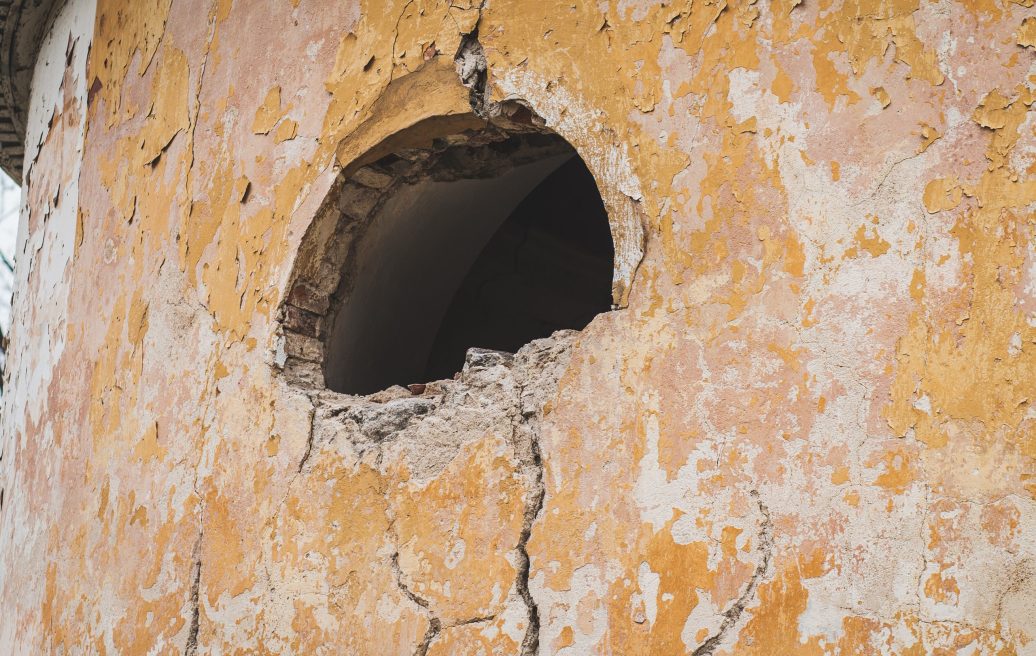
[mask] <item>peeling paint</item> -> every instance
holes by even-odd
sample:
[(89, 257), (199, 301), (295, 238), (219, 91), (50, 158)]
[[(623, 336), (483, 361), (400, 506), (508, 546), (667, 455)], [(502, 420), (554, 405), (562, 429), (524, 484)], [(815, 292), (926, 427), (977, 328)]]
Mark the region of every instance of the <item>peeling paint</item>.
[[(68, 0), (54, 20), (35, 71), (26, 155), (13, 330), (2, 414), (0, 537), (0, 651), (7, 653), (223, 653), (518, 654), (1029, 653), (1036, 649), (1036, 266), (1036, 139), (1033, 2), (885, 0), (516, 3), (295, 0), (291, 2)], [(320, 338), (292, 328), (326, 312), (342, 271), (325, 269), (339, 225), (325, 215), (346, 182), (388, 189), (364, 164), (430, 137), (458, 134), (519, 109), (572, 144), (593, 174), (607, 209), (616, 250), (613, 310), (583, 329), (532, 343), (511, 357), (474, 351), (458, 379), (353, 398), (323, 389)], [(303, 298), (300, 279), (330, 286)]]

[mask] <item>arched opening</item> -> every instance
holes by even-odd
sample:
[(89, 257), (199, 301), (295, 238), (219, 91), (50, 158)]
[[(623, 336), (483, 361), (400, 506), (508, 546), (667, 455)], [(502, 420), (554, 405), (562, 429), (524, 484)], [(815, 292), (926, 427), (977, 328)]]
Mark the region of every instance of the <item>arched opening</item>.
[(528, 342), (562, 329), (583, 329), (598, 313), (610, 310), (613, 300), (613, 244), (607, 213), (593, 177), (574, 149), (558, 135), (535, 128), (506, 131), (485, 123), (483, 128), (427, 140), (420, 148), (400, 141), (345, 173), (328, 206), (335, 215), (315, 242), (315, 263), (296, 281), (286, 309), (285, 325), (297, 342), (288, 348), (298, 358), (318, 351), (324, 385), (333, 391), (366, 395), (390, 387), (450, 378), (462, 368), (468, 348), (480, 348), (514, 352)]

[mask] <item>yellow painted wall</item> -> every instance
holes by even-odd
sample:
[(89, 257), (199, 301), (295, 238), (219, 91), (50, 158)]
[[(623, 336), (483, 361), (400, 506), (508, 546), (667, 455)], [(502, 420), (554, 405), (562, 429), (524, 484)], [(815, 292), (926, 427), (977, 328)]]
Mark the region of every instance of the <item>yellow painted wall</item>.
[[(514, 654), (537, 643), (541, 654), (1036, 653), (1036, 13), (1031, 0), (518, 1), (134, 0), (69, 1), (42, 57), (64, 75), (37, 76), (22, 247), (3, 416), (2, 505), (0, 512), (0, 651), (10, 653)], [(423, 116), (463, 114), (468, 96), (452, 68), (461, 37), (476, 28), (487, 57), (492, 100), (521, 99), (577, 149), (599, 182), (615, 226), (643, 230), (645, 249), (623, 309), (600, 316), (582, 333), (544, 346), (549, 367), (490, 372), (503, 390), (479, 424), (459, 405), (443, 418), (452, 441), (431, 469), (417, 471), (432, 438), (417, 427), (367, 450), (362, 435), (321, 423), (326, 402), (286, 381), (278, 367), (279, 315), (301, 244), (341, 167)], [(507, 385), (548, 379), (526, 406)], [(539, 471), (520, 450), (532, 442), (542, 454)], [(516, 406), (536, 415), (532, 423), (508, 415)], [(544, 507), (529, 514), (541, 483)]]

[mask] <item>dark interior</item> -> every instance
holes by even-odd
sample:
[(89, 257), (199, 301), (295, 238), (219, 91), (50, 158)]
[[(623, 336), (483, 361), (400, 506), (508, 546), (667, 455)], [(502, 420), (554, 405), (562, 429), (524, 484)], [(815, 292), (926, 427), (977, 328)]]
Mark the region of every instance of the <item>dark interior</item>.
[[(324, 368), (327, 388), (351, 394), (368, 394), (388, 387), (451, 378), (462, 368), (467, 349), (474, 347), (515, 352), (524, 344), (560, 329), (582, 329), (598, 313), (610, 310), (613, 249), (607, 216), (594, 179), (576, 153), (556, 135), (535, 135), (540, 139), (496, 142), (488, 146), (462, 146), (444, 153), (430, 176), (419, 176), (393, 189), (350, 256), (350, 282), (342, 293), (326, 342)], [(529, 157), (538, 147), (545, 155)]]
[(513, 352), (534, 339), (548, 336), (559, 329), (583, 329), (595, 315), (610, 309), (613, 248), (606, 212), (592, 176), (579, 157), (575, 155), (537, 186), (510, 215), (486, 245), (458, 289), (441, 324), (426, 365), (424, 380), (447, 379), (462, 368), (467, 348), (476, 347)]

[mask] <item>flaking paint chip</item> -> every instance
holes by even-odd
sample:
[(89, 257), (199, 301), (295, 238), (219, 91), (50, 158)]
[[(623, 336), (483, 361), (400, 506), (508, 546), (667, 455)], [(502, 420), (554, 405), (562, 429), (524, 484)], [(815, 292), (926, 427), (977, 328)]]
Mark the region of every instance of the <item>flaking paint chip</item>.
[(290, 119), (286, 119), (279, 124), (275, 133), (275, 143), (279, 143), (293, 139), (297, 133), (298, 123)]
[(280, 85), (270, 88), (263, 102), (257, 110), (252, 125), (252, 129), (255, 134), (268, 134), (276, 124), (280, 117), (281, 91)]
[(1030, 48), (1036, 48), (1036, 18), (1032, 17), (1027, 17), (1020, 26), (1016, 34), (1017, 42), (1019, 46)]
[(881, 104), (882, 108), (885, 108), (889, 106), (891, 102), (891, 98), (887, 91), (882, 87), (879, 86), (871, 89), (872, 96)]
[(921, 128), (920, 135), (922, 139), (922, 143), (918, 149), (918, 153), (922, 153), (933, 143), (941, 137), (941, 134), (934, 128), (926, 123), (922, 123)]

